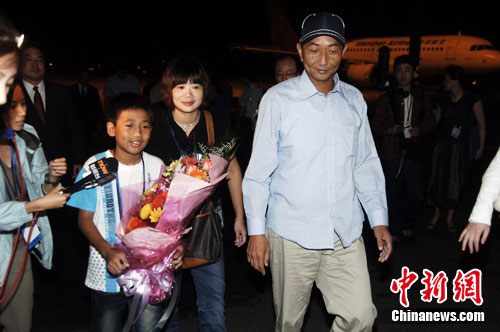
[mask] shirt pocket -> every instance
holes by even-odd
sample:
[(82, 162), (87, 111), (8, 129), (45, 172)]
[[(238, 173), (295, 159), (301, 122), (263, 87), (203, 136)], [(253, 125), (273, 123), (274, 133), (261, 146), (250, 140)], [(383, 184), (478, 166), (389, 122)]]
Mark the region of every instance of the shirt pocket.
[(319, 151), (324, 147), (327, 141), (326, 130), (328, 130), (326, 119), (322, 113), (313, 111), (312, 111), (291, 114), (285, 121), (280, 134), (280, 148), (287, 151), (288, 154), (293, 158), (294, 156), (300, 158), (301, 155), (302, 158), (313, 155)]

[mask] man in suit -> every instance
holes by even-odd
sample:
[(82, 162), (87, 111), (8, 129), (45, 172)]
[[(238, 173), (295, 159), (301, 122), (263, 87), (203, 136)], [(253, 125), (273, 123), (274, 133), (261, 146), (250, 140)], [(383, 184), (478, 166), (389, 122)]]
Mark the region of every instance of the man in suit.
[(106, 144), (109, 141), (106, 134), (105, 125), (105, 119), (98, 89), (89, 84), (90, 79), (88, 71), (84, 69), (79, 72), (78, 82), (70, 86), (70, 90), (72, 94), (77, 114), (82, 121), (84, 137), (86, 138), (85, 153), (87, 156), (92, 155), (107, 148)]
[[(80, 120), (75, 111), (73, 99), (68, 87), (46, 80), (45, 73), (46, 56), (41, 47), (34, 45), (29, 45), (23, 50), (22, 57), (21, 72), (23, 85), (26, 98), (27, 108), (26, 122), (34, 126), (38, 133), (44, 149), (47, 160), (51, 160), (62, 157), (66, 157), (68, 164), (73, 165), (73, 175), (76, 176), (85, 159), (84, 150), (83, 131)], [(62, 183), (67, 185), (70, 183)]]

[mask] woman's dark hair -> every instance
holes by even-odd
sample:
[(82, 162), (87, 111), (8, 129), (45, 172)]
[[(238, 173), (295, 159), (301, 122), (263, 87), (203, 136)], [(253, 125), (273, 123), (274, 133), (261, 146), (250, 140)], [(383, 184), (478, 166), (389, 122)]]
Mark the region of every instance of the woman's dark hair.
[(208, 106), (209, 82), (209, 77), (205, 69), (201, 63), (194, 58), (188, 57), (179, 57), (181, 58), (176, 58), (170, 61), (161, 79), (161, 92), (162, 98), (168, 110), (173, 110), (175, 107), (172, 96), (172, 89), (179, 84), (193, 83), (202, 85), (204, 94), (203, 95), (203, 101), (199, 108), (203, 109)]
[(107, 121), (111, 122), (115, 124), (119, 117), (122, 112), (130, 109), (135, 110), (144, 110), (148, 114), (150, 118), (150, 122), (153, 123), (153, 112), (152, 107), (149, 101), (144, 97), (138, 94), (134, 93), (124, 93), (119, 95), (118, 95), (111, 100), (106, 110), (106, 115)]
[(467, 89), (469, 86), (469, 82), (466, 75), (465, 70), (461, 67), (456, 65), (453, 65), (446, 67), (445, 72), (452, 80), (457, 80), (460, 84), (462, 88)]
[(6, 103), (2, 105), (0, 105), (0, 133), (2, 133), (2, 131), (8, 128), (5, 126), (4, 119), (5, 116), (8, 116), (9, 109), (10, 109), (14, 93), (16, 86), (21, 86), (22, 82), (19, 76), (16, 76), (16, 78), (11, 87), (7, 95)]

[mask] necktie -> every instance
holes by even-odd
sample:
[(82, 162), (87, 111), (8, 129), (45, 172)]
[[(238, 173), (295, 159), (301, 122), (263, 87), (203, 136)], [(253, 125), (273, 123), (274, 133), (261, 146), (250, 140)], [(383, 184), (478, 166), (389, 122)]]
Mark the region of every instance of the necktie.
[(45, 112), (43, 103), (40, 92), (38, 91), (38, 87), (36, 86), (33, 88), (35, 92), (34, 99), (34, 105), (39, 115), (41, 121), (45, 126)]

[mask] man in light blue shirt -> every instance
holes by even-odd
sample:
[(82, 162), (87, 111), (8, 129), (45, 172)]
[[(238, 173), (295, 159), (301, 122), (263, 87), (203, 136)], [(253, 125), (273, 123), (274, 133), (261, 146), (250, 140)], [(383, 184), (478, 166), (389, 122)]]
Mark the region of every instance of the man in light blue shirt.
[(250, 264), (263, 274), (270, 259), (276, 317), (276, 331), (300, 331), (313, 283), (317, 284), (323, 295), (328, 312), (337, 316), (331, 328), (335, 331), (370, 331), (377, 313), (371, 299), (371, 292), (364, 246), (361, 235), (364, 221), (363, 206), (376, 237), (380, 253), (379, 262), (385, 262), (392, 252), (392, 243), (388, 227), (385, 181), (368, 122), (365, 102), (359, 90), (339, 80), (337, 73), (345, 46), (344, 24), (339, 16), (328, 13), (310, 14), (303, 22), (302, 35), (297, 48), (305, 69), (301, 76), (288, 80), (273, 87), (265, 94), (260, 105), (251, 158), (243, 183), (243, 194), (250, 238), (247, 253)]

